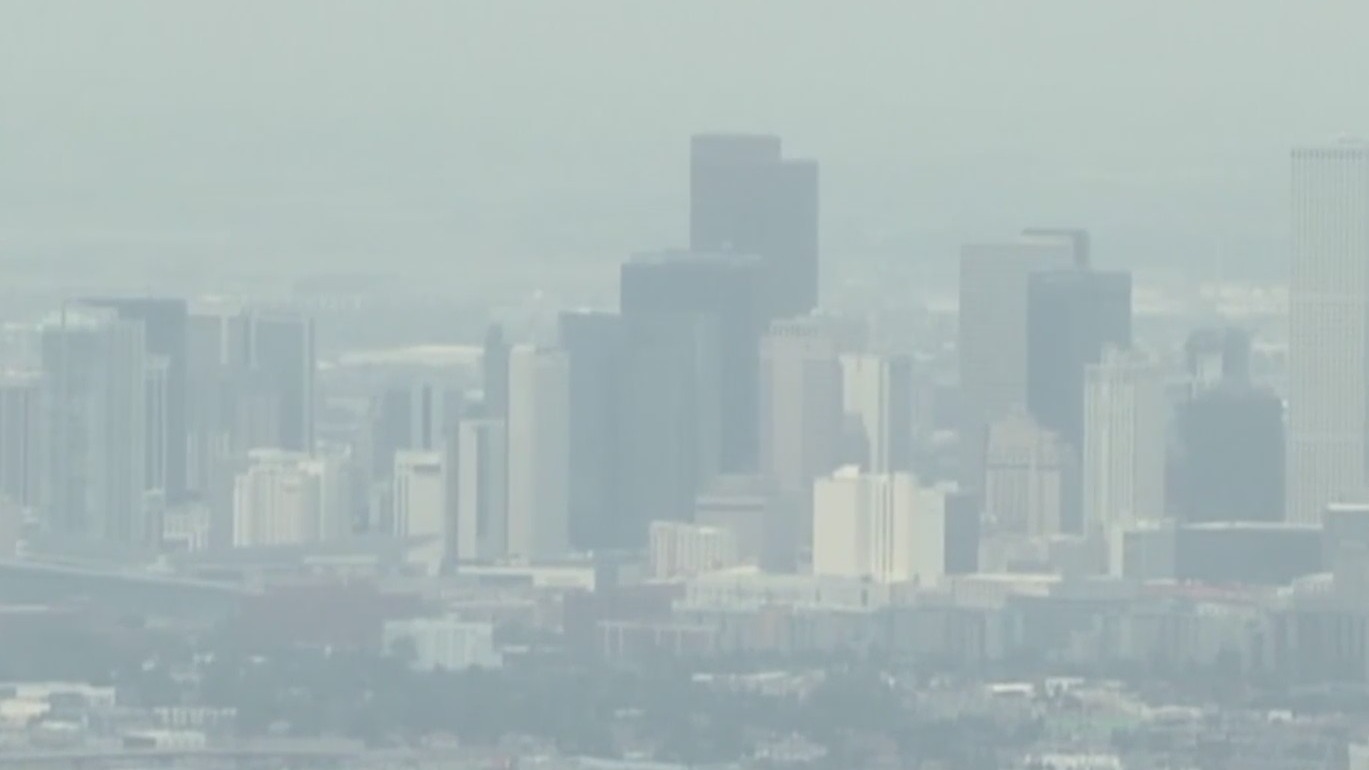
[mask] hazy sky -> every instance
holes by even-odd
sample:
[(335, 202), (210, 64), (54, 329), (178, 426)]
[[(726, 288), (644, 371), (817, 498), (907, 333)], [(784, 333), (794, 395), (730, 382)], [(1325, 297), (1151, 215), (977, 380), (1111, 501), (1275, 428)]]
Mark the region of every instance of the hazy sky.
[(942, 257), (962, 235), (999, 234), (1026, 223), (1090, 225), (1104, 261), (1183, 260), (1278, 261), (1286, 222), (1286, 158), (1290, 144), (1369, 130), (1363, 73), (1369, 72), (1369, 8), (1354, 2), (1291, 3), (1284, 0), (948, 0), (944, 2), (796, 0), (117, 0), (0, 0), (0, 250), (12, 253), (62, 239), (94, 249), (140, 238), (203, 240), (245, 258), (297, 253), (473, 261), (482, 255), (561, 252), (581, 258), (683, 241), (686, 136), (703, 128), (781, 132), (791, 152), (823, 161), (828, 259), (884, 248), (914, 258)]

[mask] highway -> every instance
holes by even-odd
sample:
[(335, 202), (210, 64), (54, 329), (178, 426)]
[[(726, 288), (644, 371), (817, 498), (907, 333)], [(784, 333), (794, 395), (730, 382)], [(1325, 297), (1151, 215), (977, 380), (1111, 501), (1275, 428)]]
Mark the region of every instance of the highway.
[(193, 762), (198, 766), (202, 764), (226, 763), (235, 765), (280, 764), (290, 767), (310, 766), (331, 768), (340, 766), (348, 760), (362, 757), (366, 752), (357, 744), (348, 743), (304, 744), (188, 748), (32, 750), (14, 751), (0, 751), (0, 768), (22, 768), (33, 767), (56, 768), (123, 766), (143, 764), (151, 766), (173, 766), (179, 763)]

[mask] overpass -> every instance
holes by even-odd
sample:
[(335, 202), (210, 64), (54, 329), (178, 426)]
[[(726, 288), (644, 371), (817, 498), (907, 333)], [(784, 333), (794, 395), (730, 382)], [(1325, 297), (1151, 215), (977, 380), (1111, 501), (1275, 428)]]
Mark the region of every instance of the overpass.
[(184, 611), (213, 613), (232, 608), (242, 598), (255, 592), (250, 588), (239, 584), (205, 580), (135, 568), (117, 568), (109, 565), (57, 560), (11, 558), (0, 558), (0, 602), (47, 603), (80, 598), (89, 598), (107, 605), (136, 612), (153, 614)]

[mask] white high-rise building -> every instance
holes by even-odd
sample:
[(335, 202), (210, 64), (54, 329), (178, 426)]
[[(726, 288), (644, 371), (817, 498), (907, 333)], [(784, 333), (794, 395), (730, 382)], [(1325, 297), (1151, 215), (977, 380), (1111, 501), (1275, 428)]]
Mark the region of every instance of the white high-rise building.
[(454, 547), (458, 561), (482, 561), (503, 558), (507, 552), (507, 451), (505, 422), (501, 419), (464, 419), (458, 428), (456, 445), (456, 529)]
[(567, 356), (562, 352), (521, 345), (511, 349), (509, 364), (509, 397), (507, 426), (508, 472), (507, 550), (510, 556), (529, 560), (562, 557), (569, 549), (568, 492), (570, 447), (569, 442), (569, 369)]
[(149, 519), (146, 463), (147, 459), (146, 386), (148, 359), (144, 324), (120, 318), (116, 312), (104, 308), (70, 306), (43, 326), (43, 340), (45, 476), (43, 506), (52, 529), (71, 535), (111, 542), (146, 545), (160, 541), (160, 524)]
[(650, 524), (648, 553), (651, 575), (658, 580), (692, 576), (739, 565), (738, 542), (733, 532), (723, 528), (674, 521), (657, 521)]
[(998, 531), (1033, 537), (1046, 537), (1060, 534), (1064, 502), (1066, 446), (1056, 434), (1041, 427), (1024, 408), (1018, 408), (989, 426), (985, 473), (984, 512)]
[(847, 466), (816, 482), (814, 497), (813, 571), (816, 575), (866, 578), (882, 583), (914, 581), (923, 584), (935, 583), (945, 576), (945, 490), (922, 487), (914, 476), (908, 473), (864, 474), (855, 466)]
[(1138, 351), (1122, 351), (1109, 347), (1099, 363), (1086, 367), (1083, 470), (1083, 511), (1085, 536), (1098, 546), (1111, 546), (1124, 528), (1141, 521), (1165, 517), (1166, 433), (1169, 415), (1164, 368), (1150, 357)]
[(1369, 145), (1349, 143), (1299, 149), (1292, 154), (1292, 268), (1289, 299), (1287, 474), (1286, 518), (1299, 523), (1318, 523), (1326, 504), (1362, 495), (1366, 479), (1366, 431), (1369, 427), (1369, 298)]
[(441, 452), (414, 450), (403, 450), (396, 453), (393, 472), (392, 521), (395, 535), (399, 537), (436, 537), (444, 541), (446, 536), (446, 495), (447, 487)]
[(335, 470), (327, 461), (313, 459), (307, 453), (273, 448), (262, 448), (249, 451), (248, 467), (236, 476), (233, 495), (233, 546), (241, 547), (299, 544), (320, 541), (327, 530), (330, 517), (337, 514), (328, 508), (339, 497), (332, 493), (337, 482)]
[(846, 354), (841, 357), (843, 410), (854, 417), (862, 429), (865, 452), (863, 467), (868, 473), (889, 473), (911, 470), (913, 429), (913, 363), (910, 356), (879, 354)]

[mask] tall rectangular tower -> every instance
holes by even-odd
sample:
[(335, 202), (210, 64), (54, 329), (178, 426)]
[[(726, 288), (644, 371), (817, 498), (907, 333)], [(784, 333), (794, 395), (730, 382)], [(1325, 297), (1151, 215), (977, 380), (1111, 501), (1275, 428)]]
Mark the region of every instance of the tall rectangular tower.
[(1027, 309), (1027, 408), (1041, 427), (1056, 433), (1078, 450), (1083, 432), (1083, 391), (1086, 366), (1100, 362), (1104, 347), (1111, 345), (1127, 350), (1132, 344), (1132, 284), (1130, 273), (1067, 269), (1034, 272), (1029, 278)]
[(764, 259), (766, 302), (769, 318), (803, 315), (817, 306), (819, 287), (819, 190), (818, 165), (812, 161), (783, 158), (779, 136), (738, 134), (703, 134), (692, 137), (690, 165), (690, 249), (699, 252), (733, 251), (758, 255)]
[(146, 391), (147, 349), (143, 322), (124, 318), (110, 309), (87, 306), (69, 306), (43, 327), (43, 348), (45, 465), (43, 505), (51, 530), (73, 537), (130, 545), (148, 545), (160, 542), (160, 523), (150, 520), (146, 497)]
[(567, 311), (559, 317), (558, 342), (568, 361), (569, 397), (568, 429), (572, 448), (568, 485), (569, 533), (571, 546), (576, 550), (593, 551), (611, 547), (616, 541), (613, 530), (621, 523), (620, 477), (617, 467), (617, 449), (620, 434), (619, 415), (623, 328), (622, 319), (617, 313), (589, 311)]
[[(188, 308), (185, 300), (168, 298), (120, 298), (102, 297), (84, 300), (83, 304), (112, 309), (123, 319), (141, 322), (145, 330), (147, 354), (165, 359), (164, 408), (157, 414), (158, 424), (148, 426), (149, 445), (165, 448), (159, 457), (164, 463), (164, 469), (150, 469), (171, 500), (182, 499), (188, 491), (187, 458), (189, 450), (188, 417)], [(149, 457), (149, 466), (155, 466), (159, 460)]]
[(1027, 348), (1028, 280), (1033, 271), (1069, 268), (1077, 263), (1076, 245), (1073, 240), (1056, 236), (1027, 236), (1007, 242), (966, 244), (960, 254), (958, 354), (960, 387), (964, 397), (962, 481), (975, 488), (981, 485), (987, 426), (1027, 403)]
[[(1108, 348), (1099, 363), (1087, 367), (1085, 390), (1083, 467), (1084, 533), (1096, 546), (1111, 546), (1117, 542), (1121, 530), (1136, 522), (1165, 517), (1166, 433), (1169, 417), (1163, 368), (1141, 352)], [(1109, 559), (1109, 564), (1116, 567), (1117, 559)]]
[(1292, 522), (1317, 523), (1326, 505), (1361, 493), (1365, 487), (1366, 429), (1369, 425), (1369, 354), (1369, 145), (1349, 143), (1296, 149), (1292, 156), (1292, 264), (1289, 317), (1288, 461), (1286, 516)]
[(763, 261), (756, 256), (730, 253), (663, 252), (638, 255), (621, 266), (620, 302), (624, 323), (633, 327), (647, 319), (668, 316), (702, 319), (711, 326), (713, 336), (709, 342), (715, 356), (716, 377), (701, 398), (707, 398), (719, 417), (719, 469), (728, 472), (755, 472), (758, 461), (758, 378), (760, 341), (766, 327)]
[(561, 558), (568, 550), (568, 479), (571, 447), (569, 441), (569, 369), (565, 352), (520, 345), (511, 348), (509, 359), (509, 394), (507, 427), (508, 477), (507, 514), (509, 555), (530, 559)]

